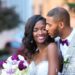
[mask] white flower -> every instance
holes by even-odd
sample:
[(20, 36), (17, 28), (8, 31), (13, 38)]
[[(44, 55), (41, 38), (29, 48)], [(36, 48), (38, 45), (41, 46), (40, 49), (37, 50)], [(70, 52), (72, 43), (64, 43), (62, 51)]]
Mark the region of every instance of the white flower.
[(64, 58), (64, 64), (68, 64), (71, 57), (70, 55), (66, 55)]
[(19, 55), (18, 56), (20, 60), (25, 60), (23, 56)]

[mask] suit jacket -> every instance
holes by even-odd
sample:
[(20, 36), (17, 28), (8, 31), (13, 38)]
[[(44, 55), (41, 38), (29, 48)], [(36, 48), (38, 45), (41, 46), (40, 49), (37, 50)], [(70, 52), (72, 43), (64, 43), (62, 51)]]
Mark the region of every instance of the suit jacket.
[(62, 75), (75, 75), (75, 34), (72, 38), (72, 40), (70, 44), (66, 54), (67, 54), (68, 58), (68, 63), (64, 64), (63, 68)]

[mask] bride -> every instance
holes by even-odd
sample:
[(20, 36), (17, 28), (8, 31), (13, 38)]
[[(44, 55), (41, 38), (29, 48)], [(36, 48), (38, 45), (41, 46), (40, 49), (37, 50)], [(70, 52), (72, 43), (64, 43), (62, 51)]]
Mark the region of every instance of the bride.
[(31, 54), (30, 56), (32, 61), (31, 62), (29, 68), (29, 75), (56, 75), (58, 74), (59, 66), (59, 59), (58, 61), (59, 57), (58, 59), (59, 55), (59, 52), (56, 45), (54, 41), (54, 39), (53, 39), (50, 37), (49, 37), (45, 28), (46, 26), (46, 19), (40, 15), (35, 15), (31, 17), (30, 17), (27, 22), (25, 26), (25, 31), (23, 40), (24, 46), (29, 50), (27, 51), (31, 53)]

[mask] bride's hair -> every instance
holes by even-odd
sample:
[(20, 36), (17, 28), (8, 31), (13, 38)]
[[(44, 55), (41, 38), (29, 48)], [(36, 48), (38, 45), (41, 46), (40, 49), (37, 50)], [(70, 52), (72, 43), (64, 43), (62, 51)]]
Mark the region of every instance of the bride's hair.
[[(25, 29), (23, 41), (24, 46), (28, 49), (29, 52), (33, 54), (36, 53), (37, 46), (35, 41), (33, 37), (33, 30), (36, 23), (37, 22), (40, 20), (43, 21), (44, 25), (46, 25), (46, 19), (40, 15), (35, 15), (31, 17), (27, 20), (27, 21), (25, 25)], [(52, 39), (49, 35), (46, 41), (49, 43), (54, 41), (54, 39)]]

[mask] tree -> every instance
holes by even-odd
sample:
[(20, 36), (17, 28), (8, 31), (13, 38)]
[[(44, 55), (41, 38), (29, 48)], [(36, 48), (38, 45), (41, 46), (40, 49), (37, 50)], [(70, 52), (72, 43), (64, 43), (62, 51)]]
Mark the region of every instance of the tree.
[(11, 7), (13, 8), (9, 8), (5, 7), (5, 8), (0, 7), (0, 32), (4, 30), (5, 30), (9, 29), (7, 30), (14, 28), (18, 26), (21, 21), (20, 22), (20, 18), (18, 14), (16, 13), (15, 8)]

